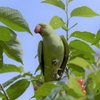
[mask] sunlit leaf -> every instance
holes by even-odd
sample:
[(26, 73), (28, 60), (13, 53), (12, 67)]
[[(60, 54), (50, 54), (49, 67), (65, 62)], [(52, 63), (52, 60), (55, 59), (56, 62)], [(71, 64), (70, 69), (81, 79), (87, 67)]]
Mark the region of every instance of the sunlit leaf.
[(88, 61), (89, 63), (93, 64), (95, 62), (94, 55), (93, 55), (90, 53), (84, 52), (77, 50), (73, 51), (71, 54), (71, 58), (79, 56), (77, 57), (81, 57)]
[(74, 37), (79, 38), (88, 42), (94, 43), (93, 42), (95, 38), (94, 39), (95, 36), (96, 35), (90, 32), (82, 31), (84, 32), (78, 31), (73, 32), (70, 36), (70, 37)]
[(1, 26), (0, 27), (0, 40), (4, 41), (8, 41), (13, 37), (10, 31), (7, 27)]
[(58, 16), (55, 16), (51, 19), (50, 24), (51, 25), (53, 29), (55, 29), (59, 28), (64, 25), (64, 23), (62, 19)]
[(3, 66), (3, 49), (0, 45), (0, 71)]
[(27, 23), (21, 14), (18, 10), (7, 7), (0, 7), (0, 21), (6, 25), (14, 30), (21, 32), (24, 32), (25, 31), (31, 34), (32, 34), (31, 31), (30, 31)]
[[(35, 93), (36, 98), (37, 97), (46, 96), (53, 90), (51, 89), (57, 88), (61, 87), (60, 86), (56, 84), (50, 83), (52, 82), (46, 82), (48, 83), (44, 83), (41, 87), (39, 87)], [(44, 91), (44, 92), (43, 93), (43, 91)]]
[(93, 70), (92, 64), (91, 66), (85, 59), (78, 57), (77, 57), (73, 59), (68, 62), (68, 64), (73, 64), (79, 66), (83, 68), (85, 68)]
[(63, 2), (60, 0), (45, 0), (40, 3), (45, 3), (53, 5), (58, 7), (64, 10), (65, 10), (65, 6)]
[(21, 72), (21, 67), (17, 67), (16, 65), (10, 64), (3, 64), (3, 66), (0, 70), (0, 73), (4, 73), (13, 72), (20, 72), (21, 74), (22, 70)]
[(92, 46), (90, 46), (84, 42), (79, 40), (74, 40), (70, 42), (70, 46), (75, 49), (85, 52), (91, 53), (95, 53), (95, 51), (90, 47)]
[(9, 58), (13, 59), (21, 63), (23, 63), (22, 59), (23, 55), (23, 51), (21, 43), (17, 35), (12, 31), (11, 32), (13, 33), (10, 33), (14, 36), (13, 37), (10, 41), (0, 41), (0, 45), (2, 46), (3, 50)]
[[(69, 83), (68, 84), (70, 88), (74, 91), (73, 94), (75, 92), (76, 93), (76, 97), (80, 97), (83, 96), (84, 98), (85, 94), (82, 92), (80, 84), (77, 82), (77, 78), (73, 78), (72, 76), (69, 76)], [(72, 93), (71, 92), (71, 90), (68, 90), (69, 93), (68, 94)], [(74, 96), (74, 94), (71, 95)]]
[[(29, 86), (30, 82), (25, 79), (21, 79), (23, 80), (20, 80), (11, 85), (6, 91), (8, 95), (11, 100), (15, 100), (17, 98), (22, 95)], [(2, 99), (5, 100), (7, 99)]]
[[(74, 37), (79, 38), (86, 41), (86, 42), (93, 43), (95, 41), (93, 40), (97, 40), (95, 38), (95, 34), (94, 34), (90, 32), (84, 31), (83, 32), (79, 31), (77, 31), (73, 32), (70, 36), (70, 37)], [(95, 43), (94, 45), (99, 48), (100, 48), (100, 44), (98, 43)], [(98, 42), (98, 39), (97, 41)]]
[(95, 12), (90, 8), (86, 6), (82, 6), (80, 7), (79, 7), (75, 9), (71, 12), (71, 17), (79, 16), (82, 17), (93, 17), (98, 16), (100, 15)]

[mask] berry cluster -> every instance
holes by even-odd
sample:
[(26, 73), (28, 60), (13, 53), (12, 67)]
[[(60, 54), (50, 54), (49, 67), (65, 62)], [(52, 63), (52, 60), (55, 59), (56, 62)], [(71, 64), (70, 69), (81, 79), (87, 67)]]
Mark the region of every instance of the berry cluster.
[(78, 82), (81, 86), (82, 91), (85, 95), (86, 93), (85, 86), (83, 85), (84, 81), (85, 80), (79, 79), (78, 78)]

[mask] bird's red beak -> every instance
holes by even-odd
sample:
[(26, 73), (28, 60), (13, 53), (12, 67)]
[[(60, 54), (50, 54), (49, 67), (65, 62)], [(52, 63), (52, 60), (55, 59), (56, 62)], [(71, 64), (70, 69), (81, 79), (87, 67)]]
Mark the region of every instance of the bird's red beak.
[(37, 25), (34, 30), (35, 33), (40, 33), (41, 29), (41, 26), (39, 25)]

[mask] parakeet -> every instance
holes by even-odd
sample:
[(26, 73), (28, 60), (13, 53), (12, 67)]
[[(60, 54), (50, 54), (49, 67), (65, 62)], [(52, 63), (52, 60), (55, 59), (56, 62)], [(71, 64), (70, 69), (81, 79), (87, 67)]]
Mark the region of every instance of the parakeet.
[(58, 36), (50, 25), (45, 23), (40, 23), (35, 27), (34, 31), (35, 33), (39, 33), (42, 37), (42, 39), (39, 43), (38, 48), (38, 57), (39, 63), (42, 73), (44, 77), (44, 81), (46, 82), (53, 81), (57, 79), (60, 79), (66, 67), (67, 62), (68, 60), (69, 52), (70, 52), (68, 44), (65, 38), (63, 37), (65, 36)]

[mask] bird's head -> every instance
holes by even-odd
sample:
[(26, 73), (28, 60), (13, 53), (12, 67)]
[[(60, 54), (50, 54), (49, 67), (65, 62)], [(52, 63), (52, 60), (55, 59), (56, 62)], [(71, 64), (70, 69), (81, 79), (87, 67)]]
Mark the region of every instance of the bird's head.
[(34, 30), (35, 33), (38, 33), (42, 36), (47, 36), (51, 34), (53, 33), (51, 32), (54, 32), (53, 28), (48, 24), (44, 23), (41, 23), (37, 25)]

